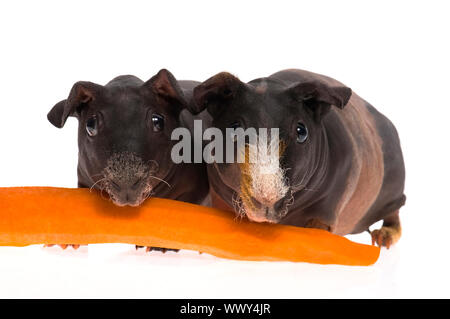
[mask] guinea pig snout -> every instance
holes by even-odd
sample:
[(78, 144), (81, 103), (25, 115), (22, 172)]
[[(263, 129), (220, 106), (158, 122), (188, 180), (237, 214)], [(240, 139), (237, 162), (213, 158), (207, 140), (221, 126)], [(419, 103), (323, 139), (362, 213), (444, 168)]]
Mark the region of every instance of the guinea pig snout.
[(111, 186), (109, 190), (110, 195), (112, 198), (113, 202), (120, 206), (130, 205), (131, 206), (136, 206), (140, 205), (145, 198), (144, 197), (148, 192), (143, 190), (146, 188), (144, 182), (143, 178), (139, 177), (134, 180), (108, 180)]
[(249, 220), (256, 222), (262, 222), (277, 223), (285, 216), (287, 207), (286, 203), (286, 199), (280, 199), (274, 204), (267, 205), (252, 197), (242, 201), (241, 213), (246, 215)]
[(104, 171), (105, 181), (106, 186), (105, 189), (114, 203), (119, 206), (138, 206), (148, 197), (152, 190), (149, 182), (149, 178), (151, 171), (151, 167), (143, 161), (140, 157), (133, 153), (117, 153), (111, 156)]

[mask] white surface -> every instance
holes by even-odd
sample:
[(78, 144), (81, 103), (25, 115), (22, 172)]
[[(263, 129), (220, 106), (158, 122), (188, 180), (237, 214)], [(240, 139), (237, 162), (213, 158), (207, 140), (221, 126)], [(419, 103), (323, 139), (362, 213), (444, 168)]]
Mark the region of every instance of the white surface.
[[(0, 3), (0, 115), (0, 186), (43, 185), (72, 187), (76, 185), (76, 120), (70, 119), (64, 129), (59, 130), (47, 123), (46, 114), (55, 103), (67, 96), (73, 83), (79, 80), (88, 80), (103, 84), (119, 74), (134, 74), (146, 80), (163, 67), (170, 70), (177, 78), (203, 80), (220, 71), (227, 70), (247, 81), (286, 68), (301, 68), (331, 76), (343, 82), (389, 117), (396, 125), (400, 133), (407, 169), (407, 204), (401, 211), (403, 236), (398, 245), (382, 254), (376, 266), (363, 268), (285, 263), (259, 263), (222, 260), (193, 252), (144, 254), (127, 245), (93, 245), (75, 252), (38, 247), (16, 248), (0, 247), (0, 297), (307, 297), (450, 297), (448, 238), (449, 210), (448, 206), (449, 154), (448, 148), (449, 80), (448, 4), (444, 1), (378, 1), (371, 4), (360, 1), (274, 2), (273, 6), (261, 1), (226, 1), (166, 2), (16, 1)], [(369, 243), (368, 233), (356, 236), (357, 240)]]

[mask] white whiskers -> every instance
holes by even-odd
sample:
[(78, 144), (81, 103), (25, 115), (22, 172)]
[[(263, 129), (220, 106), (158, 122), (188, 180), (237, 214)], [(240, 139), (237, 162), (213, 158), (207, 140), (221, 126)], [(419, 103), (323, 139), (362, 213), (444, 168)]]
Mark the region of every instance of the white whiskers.
[(98, 184), (102, 183), (102, 182), (106, 181), (106, 178), (104, 177), (100, 179), (96, 182), (89, 188), (90, 192), (92, 192), (93, 188)]

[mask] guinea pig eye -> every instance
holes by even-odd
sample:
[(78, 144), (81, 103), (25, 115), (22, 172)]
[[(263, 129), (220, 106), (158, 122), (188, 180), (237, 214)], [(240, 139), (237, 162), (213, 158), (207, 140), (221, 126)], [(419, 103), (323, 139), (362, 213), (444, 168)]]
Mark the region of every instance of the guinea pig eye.
[(86, 123), (86, 130), (88, 135), (92, 137), (97, 135), (98, 133), (98, 121), (96, 116), (93, 116), (89, 118)]
[(156, 132), (162, 131), (164, 128), (164, 117), (161, 117), (163, 116), (157, 114), (153, 114), (151, 119), (152, 121), (153, 127), (153, 131)]
[(296, 128), (297, 138), (297, 142), (299, 143), (303, 143), (307, 140), (308, 136), (308, 131), (306, 127), (303, 123), (298, 123)]

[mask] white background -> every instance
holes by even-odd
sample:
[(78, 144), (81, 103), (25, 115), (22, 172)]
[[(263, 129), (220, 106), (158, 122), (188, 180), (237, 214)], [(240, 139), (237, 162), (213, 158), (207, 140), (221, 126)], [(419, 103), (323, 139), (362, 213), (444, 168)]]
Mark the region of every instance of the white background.
[[(393, 249), (383, 251), (379, 260), (373, 267), (322, 266), (307, 264), (227, 261), (193, 252), (147, 254), (135, 251), (132, 245), (94, 245), (76, 251), (34, 246), (24, 248), (0, 247), (0, 297), (212, 297), (258, 298), (263, 297), (450, 297), (448, 230), (450, 215), (448, 204), (449, 160), (448, 143), (449, 99), (449, 7), (445, 1), (291, 1), (229, 1), (103, 1), (2, 1), (0, 5), (0, 186), (44, 185), (74, 187), (76, 183), (77, 150), (76, 141), (77, 120), (71, 118), (63, 129), (59, 130), (47, 123), (46, 114), (55, 103), (67, 96), (73, 83), (79, 80), (87, 80), (103, 84), (119, 74), (134, 74), (146, 81), (161, 68), (167, 68), (179, 79), (204, 80), (218, 72), (227, 70), (247, 81), (287, 68), (300, 68), (328, 75), (343, 82), (389, 117), (399, 129), (407, 168), (406, 205), (401, 211), (403, 237)], [(368, 244), (370, 239), (366, 233), (351, 238)]]

